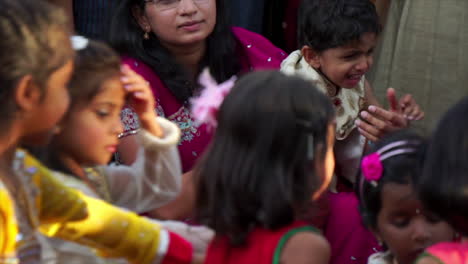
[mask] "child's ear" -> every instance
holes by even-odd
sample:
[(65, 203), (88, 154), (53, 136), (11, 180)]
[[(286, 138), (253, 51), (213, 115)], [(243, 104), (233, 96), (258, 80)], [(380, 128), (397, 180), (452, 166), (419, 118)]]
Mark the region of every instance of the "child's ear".
[(15, 101), (19, 111), (23, 112), (27, 112), (34, 111), (35, 108), (40, 102), (42, 95), (41, 89), (35, 84), (33, 80), (31, 75), (26, 75), (19, 79), (16, 86), (14, 95)]
[(306, 45), (302, 47), (301, 52), (304, 58), (309, 65), (315, 69), (319, 69), (321, 65), (320, 60), (320, 54), (312, 48)]

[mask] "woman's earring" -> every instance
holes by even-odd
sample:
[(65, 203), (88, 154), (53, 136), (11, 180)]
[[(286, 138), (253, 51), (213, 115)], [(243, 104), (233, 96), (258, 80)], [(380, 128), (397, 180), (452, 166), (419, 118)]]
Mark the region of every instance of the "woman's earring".
[(149, 28), (145, 28), (145, 32), (143, 37), (146, 41), (147, 40), (149, 39), (149, 35), (150, 29)]

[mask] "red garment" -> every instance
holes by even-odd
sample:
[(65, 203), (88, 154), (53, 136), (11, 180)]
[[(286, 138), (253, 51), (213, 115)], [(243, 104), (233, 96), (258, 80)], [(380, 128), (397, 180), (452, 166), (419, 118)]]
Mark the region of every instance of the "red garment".
[(175, 233), (169, 232), (169, 237), (168, 242), (167, 251), (160, 263), (163, 264), (187, 264), (192, 263), (193, 257), (193, 248), (191, 244), (187, 241)]
[(261, 228), (254, 229), (249, 235), (245, 246), (239, 247), (232, 247), (227, 238), (223, 237), (214, 239), (211, 243), (208, 249), (204, 264), (264, 264), (279, 263), (279, 256), (284, 245), (291, 236), (299, 232), (317, 232), (316, 229), (303, 222), (298, 221), (290, 225), (274, 231)]
[(468, 264), (468, 243), (446, 242), (442, 242), (444, 243), (439, 243), (430, 247), (426, 249), (426, 253), (431, 256), (434, 257), (442, 263), (449, 264)]
[[(197, 160), (201, 155), (211, 140), (214, 131), (208, 131), (205, 125), (198, 126), (194, 124), (194, 120), (189, 109), (181, 102), (176, 99), (169, 89), (165, 86), (161, 80), (150, 67), (135, 59), (124, 56), (123, 63), (129, 65), (131, 69), (138, 73), (150, 83), (157, 105), (156, 109), (159, 115), (177, 124), (181, 130), (181, 139), (178, 147), (181, 159), (183, 172), (190, 171)], [(239, 44), (239, 48), (238, 55), (244, 72), (261, 69), (279, 69), (280, 64), (287, 54), (260, 35), (241, 28), (234, 27), (232, 31)], [(124, 134), (138, 129), (139, 125), (135, 114), (127, 109), (122, 110), (122, 121), (125, 127)]]

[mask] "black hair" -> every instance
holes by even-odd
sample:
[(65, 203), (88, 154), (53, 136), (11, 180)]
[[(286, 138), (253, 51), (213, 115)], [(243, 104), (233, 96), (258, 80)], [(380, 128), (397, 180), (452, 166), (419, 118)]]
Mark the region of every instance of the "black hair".
[(366, 33), (375, 33), (377, 36), (381, 31), (378, 15), (374, 4), (369, 0), (303, 0), (299, 9), (298, 40), (301, 48), (305, 45), (310, 47), (319, 52), (329, 49), (346, 45), (354, 41), (359, 41), (362, 35)]
[(362, 218), (365, 225), (376, 230), (378, 215), (382, 207), (382, 190), (387, 183), (392, 183), (414, 185), (415, 180), (421, 175), (423, 154), (426, 146), (425, 140), (420, 136), (414, 132), (406, 130), (402, 130), (391, 134), (378, 141), (373, 145), (368, 154), (374, 153), (391, 144), (400, 141), (406, 141), (405, 144), (392, 148), (392, 150), (403, 149), (412, 149), (413, 151), (392, 156), (382, 161), (383, 172), (381, 177), (375, 184), (365, 179), (360, 171), (358, 178), (358, 184), (356, 184), (356, 193), (359, 198), (359, 206)]
[(31, 75), (33, 80), (42, 90), (42, 96), (45, 96), (46, 85), (50, 75), (64, 65), (69, 60), (73, 58), (73, 51), (70, 44), (65, 15), (59, 9), (44, 1), (32, 0), (0, 0), (0, 7), (0, 115), (2, 119), (2, 125), (8, 125), (10, 121), (14, 119), (17, 110), (15, 102), (12, 98), (18, 81), (25, 76)]
[[(111, 44), (119, 53), (124, 54), (139, 60), (150, 66), (177, 99), (182, 103), (187, 103), (188, 98), (192, 97), (198, 85), (197, 86), (183, 66), (176, 62), (174, 57), (166, 48), (162, 46), (158, 38), (154, 33), (150, 33), (148, 41), (143, 38), (144, 33), (133, 14), (134, 9), (144, 10), (145, 6), (145, 0), (122, 0), (117, 6), (112, 19), (109, 40)], [(216, 24), (212, 33), (208, 36), (205, 55), (202, 59), (198, 68), (200, 73), (203, 68), (208, 67), (213, 77), (219, 82), (225, 81), (234, 75), (238, 74), (241, 68), (236, 53), (238, 46), (230, 27), (227, 11), (225, 9), (225, 0), (216, 0), (216, 5), (217, 13)]]
[[(197, 180), (197, 221), (210, 227), (220, 236), (227, 236), (233, 245), (241, 245), (251, 229), (257, 226), (274, 229), (287, 225), (295, 219), (297, 211), (303, 209), (321, 182), (315, 171), (314, 162), (307, 154), (309, 150), (314, 152), (314, 159), (324, 159), (328, 126), (334, 118), (334, 111), (328, 98), (314, 87), (311, 83), (296, 77), (290, 77), (275, 71), (249, 73), (238, 81), (219, 109), (218, 116), (219, 124), (212, 143), (196, 168), (194, 174)], [(313, 137), (313, 147), (308, 148), (309, 136)]]
[(423, 173), (418, 182), (420, 196), (424, 204), (446, 221), (454, 226), (457, 231), (462, 232), (464, 236), (468, 235), (468, 156), (468, 124), (467, 120), (468, 112), (468, 97), (466, 97), (454, 106), (443, 116), (438, 125), (430, 140), (425, 162)]

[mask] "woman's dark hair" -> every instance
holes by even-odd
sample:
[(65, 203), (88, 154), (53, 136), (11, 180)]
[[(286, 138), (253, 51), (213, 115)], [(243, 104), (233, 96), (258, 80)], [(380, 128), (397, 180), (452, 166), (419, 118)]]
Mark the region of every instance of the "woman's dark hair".
[(368, 0), (303, 0), (299, 10), (298, 37), (300, 48), (305, 45), (309, 46), (318, 52), (346, 45), (354, 41), (360, 40), (361, 36), (366, 33), (374, 33), (378, 35), (381, 29), (377, 12), (373, 3)]
[(362, 171), (358, 177), (358, 183), (356, 186), (356, 193), (360, 200), (359, 205), (362, 218), (365, 225), (371, 228), (377, 228), (377, 218), (382, 206), (382, 190), (387, 183), (406, 184), (413, 184), (417, 178), (421, 175), (423, 154), (425, 147), (425, 140), (417, 134), (411, 131), (405, 130), (396, 132), (385, 137), (381, 140), (375, 143), (368, 154), (374, 153), (393, 143), (401, 141), (407, 142), (390, 150), (398, 150), (409, 149), (411, 152), (399, 154), (387, 158), (382, 161), (383, 169), (381, 179), (377, 181), (377, 184), (365, 180)]
[(15, 114), (17, 109), (15, 102), (12, 98), (18, 81), (25, 76), (31, 75), (35, 83), (41, 88), (44, 96), (46, 89), (46, 85), (50, 75), (64, 65), (69, 60), (73, 58), (73, 51), (70, 44), (65, 15), (57, 8), (43, 1), (33, 0), (0, 0), (0, 114), (2, 121), (2, 125), (8, 125), (11, 120), (15, 118)]
[[(323, 159), (325, 154), (327, 130), (334, 117), (334, 112), (328, 98), (314, 87), (311, 83), (296, 77), (289, 77), (279, 72), (268, 71), (249, 74), (240, 79), (222, 104), (218, 113), (219, 124), (212, 143), (194, 173), (197, 180), (197, 220), (214, 229), (218, 236), (227, 236), (234, 245), (242, 244), (251, 229), (258, 226), (270, 229), (280, 228), (292, 222), (297, 214), (310, 200), (320, 183), (319, 176), (315, 173), (313, 157), (308, 156), (308, 150), (313, 151), (315, 159)], [(310, 138), (313, 138), (313, 147), (308, 148)]]
[[(158, 38), (155, 34), (151, 33), (148, 40), (143, 39), (144, 32), (139, 25), (133, 14), (135, 7), (143, 12), (146, 0), (122, 0), (117, 6), (112, 19), (109, 40), (111, 44), (119, 53), (124, 54), (139, 60), (150, 66), (177, 99), (182, 103), (186, 103), (189, 98), (193, 95), (197, 86), (182, 65), (178, 64), (173, 56), (166, 48), (162, 46)], [(213, 31), (207, 39), (206, 52), (198, 68), (200, 72), (203, 68), (208, 67), (213, 77), (219, 82), (225, 81), (240, 71), (240, 63), (237, 58), (236, 54), (237, 44), (229, 25), (228, 19), (228, 15), (225, 9), (225, 0), (216, 0), (217, 10), (217, 17), (216, 24)]]
[(71, 96), (70, 112), (77, 104), (88, 103), (101, 91), (103, 82), (114, 77), (120, 77), (120, 69), (121, 61), (119, 55), (105, 43), (99, 41), (89, 40), (89, 41), (86, 47), (76, 51), (75, 67), (69, 84), (70, 98)]
[(462, 232), (465, 236), (468, 235), (468, 211), (467, 207), (468, 203), (468, 124), (467, 120), (468, 112), (468, 97), (465, 97), (463, 100), (453, 107), (443, 116), (430, 140), (428, 149), (425, 160), (423, 173), (418, 182), (420, 196), (424, 204), (436, 213), (442, 218), (454, 226), (457, 231)]

